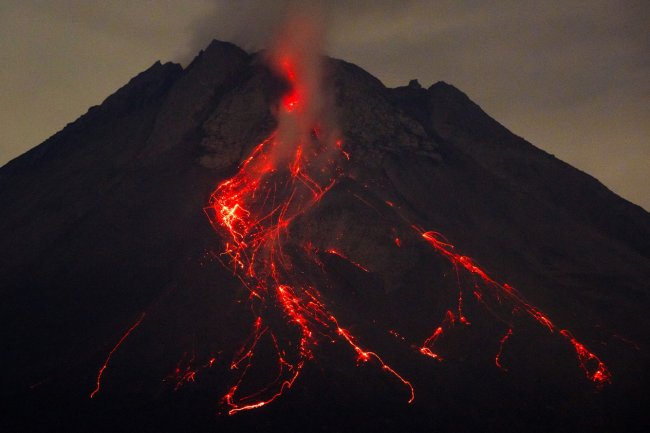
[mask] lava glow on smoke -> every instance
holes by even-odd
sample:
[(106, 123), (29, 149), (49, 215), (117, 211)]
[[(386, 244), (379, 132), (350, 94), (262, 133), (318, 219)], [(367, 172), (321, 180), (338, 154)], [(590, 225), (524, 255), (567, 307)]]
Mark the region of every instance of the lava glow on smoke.
[[(319, 342), (339, 342), (350, 347), (350, 361), (376, 366), (403, 388), (404, 400), (409, 403), (415, 400), (415, 392), (411, 382), (376, 353), (370, 350), (339, 320), (313, 282), (299, 270), (287, 248), (291, 223), (317, 205), (345, 173), (343, 168), (351, 156), (344, 148), (340, 135), (328, 118), (328, 105), (321, 89), (319, 59), (308, 46), (311, 42), (306, 37), (305, 45), (282, 44), (271, 54), (271, 66), (288, 82), (288, 89), (278, 108), (278, 128), (271, 136), (255, 147), (234, 176), (222, 182), (212, 194), (205, 210), (213, 226), (225, 239), (220, 261), (231, 270), (248, 292), (248, 301), (252, 314), (251, 335), (229, 363), (235, 379), (221, 400), (229, 415), (267, 405), (293, 386), (308, 362), (317, 356), (315, 349)], [(611, 376), (606, 366), (568, 331), (557, 327), (544, 313), (532, 305), (513, 287), (495, 281), (469, 257), (457, 253), (453, 245), (438, 233), (407, 223), (408, 227), (435, 253), (449, 261), (459, 277), (457, 302), (447, 312), (426, 340), (413, 346), (418, 353), (444, 363), (436, 351), (436, 343), (451, 327), (470, 323), (463, 313), (464, 289), (460, 274), (474, 281), (470, 298), (507, 326), (494, 359), (495, 365), (505, 371), (501, 358), (508, 342), (515, 332), (514, 316), (525, 317), (568, 342), (573, 349), (587, 378), (600, 385), (610, 382)], [(269, 357), (268, 347), (272, 348), (276, 371), (274, 379), (259, 386), (250, 377), (260, 356)], [(179, 385), (195, 380), (196, 369), (179, 367), (171, 377)], [(99, 391), (101, 378), (113, 353), (142, 320), (143, 315), (118, 342), (99, 371), (96, 388), (91, 397)], [(353, 261), (337, 248), (320, 252), (344, 259), (363, 272), (371, 272), (364, 264)], [(309, 244), (301, 253), (307, 261), (319, 265), (318, 252)], [(386, 212), (399, 212), (394, 202), (386, 201)], [(398, 254), (404, 240), (395, 236), (394, 242)], [(390, 329), (389, 334), (405, 340), (398, 332)], [(213, 357), (204, 367), (209, 369), (215, 361)]]

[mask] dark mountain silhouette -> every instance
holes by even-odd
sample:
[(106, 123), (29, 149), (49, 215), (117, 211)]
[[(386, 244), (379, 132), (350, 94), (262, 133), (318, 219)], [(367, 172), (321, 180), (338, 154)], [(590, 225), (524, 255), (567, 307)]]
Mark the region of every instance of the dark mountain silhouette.
[[(413, 405), (405, 404), (404, 392), (375, 368), (355, 365), (354, 356), (342, 345), (325, 346), (289, 392), (267, 407), (234, 416), (215, 416), (228, 385), (229, 356), (249, 335), (251, 318), (240, 281), (213, 257), (223, 249), (223, 237), (212, 228), (203, 210), (214, 187), (235, 173), (238, 165), (276, 126), (273, 110), (287, 86), (266, 67), (260, 54), (248, 54), (232, 44), (214, 41), (187, 67), (156, 63), (63, 130), (0, 169), (0, 342), (0, 381), (3, 431), (639, 431), (648, 425), (644, 407), (650, 361), (650, 214), (606, 189), (600, 182), (509, 132), (455, 87), (440, 81), (425, 90), (416, 82), (392, 90), (356, 65), (328, 58), (326, 79), (332, 90), (339, 127), (351, 156), (347, 173), (317, 207), (299, 219), (291, 230), (291, 246), (309, 238), (322, 250), (332, 243), (371, 271), (367, 273), (334, 256), (323, 260), (329, 276), (323, 294), (349, 328), (407, 373), (417, 392)], [(599, 389), (587, 379), (566, 347), (533, 325), (524, 325), (503, 355), (509, 366), (506, 373), (493, 365), (505, 327), (469, 305), (470, 325), (447, 342), (445, 362), (434, 362), (407, 348), (402, 356), (391, 349), (390, 329), (421, 342), (442, 319), (455, 280), (448, 264), (430, 255), (416, 236), (402, 229), (404, 222), (373, 205), (387, 200), (400, 207), (413, 223), (438, 231), (500, 281), (507, 281), (563, 328), (567, 328), (609, 366), (613, 382)], [(220, 366), (175, 391), (174, 370), (191, 362), (204, 363), (213, 356)], [(145, 319), (113, 356), (97, 398), (89, 399), (99, 369), (113, 346), (144, 311)], [(402, 244), (397, 255), (393, 239), (397, 230)]]

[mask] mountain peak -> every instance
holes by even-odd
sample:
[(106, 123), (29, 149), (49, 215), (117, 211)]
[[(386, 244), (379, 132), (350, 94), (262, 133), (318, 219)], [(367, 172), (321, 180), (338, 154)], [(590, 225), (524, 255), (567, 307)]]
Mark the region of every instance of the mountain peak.
[(413, 79), (409, 81), (408, 86), (409, 88), (416, 89), (421, 89), (422, 87), (418, 80), (417, 79)]

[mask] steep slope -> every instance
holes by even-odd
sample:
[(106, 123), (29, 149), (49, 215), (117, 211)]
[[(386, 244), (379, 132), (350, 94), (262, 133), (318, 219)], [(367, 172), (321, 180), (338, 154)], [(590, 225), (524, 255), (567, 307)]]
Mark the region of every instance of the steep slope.
[[(446, 139), (452, 140), (465, 152), (493, 173), (564, 209), (578, 222), (589, 224), (606, 235), (615, 238), (648, 258), (650, 251), (650, 229), (646, 212), (638, 206), (621, 199), (594, 179), (538, 149), (510, 132), (488, 116), (464, 94), (453, 87), (441, 82), (428, 89), (429, 103), (429, 125)], [(463, 129), (462, 125), (472, 125)]]
[[(475, 167), (456, 170), (456, 181), (445, 185), (446, 191), (457, 193), (465, 202), (464, 209), (450, 210), (446, 215), (467, 216), (473, 220), (471, 227), (484, 226), (482, 230), (458, 230), (450, 227), (455, 239), (473, 249), (472, 239), (479, 239), (475, 255), (505, 278), (518, 278), (515, 271), (502, 269), (491, 257), (506, 261), (527, 260), (522, 269), (550, 279), (543, 291), (565, 291), (575, 295), (580, 293), (581, 300), (559, 301), (556, 307), (593, 302), (597, 309), (613, 304), (638, 303), (640, 310), (617, 316), (614, 321), (628, 322), (644, 318), (642, 310), (648, 301), (646, 274), (650, 233), (648, 214), (641, 208), (615, 195), (592, 177), (566, 164), (511, 133), (487, 115), (463, 93), (441, 81), (426, 89), (407, 87), (390, 90), (391, 99), (407, 113), (420, 121), (430, 134), (434, 134), (442, 140), (450, 161), (459, 161)], [(539, 280), (531, 279), (520, 285), (539, 286)], [(632, 327), (643, 333), (647, 327), (642, 322)], [(479, 185), (489, 178), (493, 186)], [(472, 202), (482, 202), (481, 210), (477, 209)], [(614, 287), (607, 280), (616, 279)], [(499, 254), (490, 254), (495, 247)]]
[[(352, 329), (413, 375), (418, 394), (415, 406), (404, 405), (402, 392), (371, 368), (358, 368), (343, 347), (329, 347), (291, 393), (260, 414), (214, 420), (211, 416), (227, 385), (229, 354), (236, 351), (250, 329), (250, 312), (239, 301), (247, 296), (239, 281), (213, 257), (223, 250), (223, 234), (215, 233), (203, 211), (210, 194), (275, 127), (274, 107), (287, 86), (264, 65), (262, 54), (250, 55), (230, 44), (215, 41), (187, 67), (157, 63), (55, 136), (0, 169), (0, 279), (1, 285), (2, 397), (16, 412), (10, 427), (49, 430), (62, 418), (68, 427), (164, 429), (182, 426), (211, 430), (215, 424), (245, 431), (260, 422), (272, 429), (284, 424), (295, 430), (361, 429), (420, 430), (430, 427), (432, 413), (440, 429), (516, 430), (536, 422), (540, 430), (637, 426), (637, 406), (647, 384), (648, 335), (650, 215), (613, 194), (593, 179), (514, 136), (453, 87), (440, 82), (426, 90), (413, 86), (389, 90), (364, 70), (340, 60), (328, 59), (326, 74), (349, 161), (345, 175), (317, 206), (293, 225), (290, 246), (298, 251), (307, 241), (320, 250), (339, 248), (350, 260), (324, 256), (323, 294)], [(458, 330), (457, 340), (447, 343), (447, 362), (431, 364), (415, 351), (393, 352), (389, 329), (420, 343), (439, 322), (456, 291), (453, 270), (408, 229), (412, 223), (441, 233), (499, 280), (516, 285), (528, 300), (573, 332), (609, 364), (615, 382), (598, 394), (566, 353), (544, 333), (525, 324), (523, 338), (512, 342), (512, 370), (505, 375), (493, 365), (505, 327), (470, 305), (472, 331)], [(106, 354), (143, 312), (147, 317), (114, 356), (97, 401), (87, 399)], [(178, 371), (217, 357), (218, 369), (175, 392)], [(331, 414), (351, 405), (355, 409), (335, 421)], [(360, 272), (351, 262), (363, 264), (370, 272)], [(287, 421), (290, 411), (302, 414)]]

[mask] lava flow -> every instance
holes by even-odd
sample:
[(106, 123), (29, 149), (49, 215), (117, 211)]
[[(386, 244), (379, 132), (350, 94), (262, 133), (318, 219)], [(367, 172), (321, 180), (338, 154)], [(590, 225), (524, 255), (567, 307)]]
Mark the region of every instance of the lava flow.
[[(440, 254), (449, 260), (455, 268), (457, 273), (462, 270), (473, 276), (478, 277), (479, 281), (475, 285), (474, 296), (487, 310), (503, 322), (509, 324), (509, 329), (500, 342), (499, 351), (495, 357), (495, 364), (500, 368), (505, 369), (501, 364), (500, 359), (504, 345), (513, 333), (513, 326), (510, 319), (498, 313), (498, 306), (505, 306), (511, 317), (521, 311), (552, 333), (558, 331), (557, 327), (545, 314), (525, 300), (517, 290), (508, 284), (501, 284), (494, 280), (469, 257), (456, 253), (453, 246), (440, 233), (429, 231), (424, 231), (413, 225), (413, 229), (419, 232), (424, 240), (428, 243)], [(585, 346), (576, 340), (569, 331), (563, 329), (558, 332), (563, 337), (573, 346), (580, 365), (589, 379), (600, 385), (611, 382), (611, 374), (603, 362), (594, 354), (587, 350)], [(434, 355), (431, 348), (437, 338), (443, 333), (446, 326), (455, 322), (455, 315), (449, 310), (443, 322), (425, 342), (421, 351), (429, 356)], [(462, 315), (462, 287), (459, 282), (459, 292), (457, 310), (458, 320), (462, 323), (467, 323), (467, 319)]]
[[(304, 261), (296, 260), (296, 248), (289, 243), (291, 223), (315, 207), (345, 173), (342, 168), (350, 158), (333, 123), (328, 120), (331, 109), (321, 91), (318, 57), (305, 62), (305, 51), (288, 46), (277, 51), (271, 59), (272, 65), (288, 84), (288, 91), (281, 100), (277, 115), (278, 127), (271, 136), (255, 147), (234, 176), (224, 181), (215, 189), (205, 210), (214, 228), (225, 236), (225, 248), (219, 258), (223, 265), (229, 268), (247, 290), (252, 317), (251, 335), (229, 364), (236, 378), (222, 399), (229, 415), (266, 406), (293, 386), (308, 362), (317, 356), (316, 347), (320, 342), (340, 342), (350, 348), (350, 356), (359, 364), (374, 365), (392, 377), (409, 404), (415, 400), (414, 388), (408, 380), (378, 354), (363, 347), (359, 338), (343, 326), (317, 288), (301, 267), (301, 262), (313, 263), (321, 269), (325, 268), (314, 245), (307, 240)], [(436, 346), (453, 326), (470, 326), (470, 321), (465, 315), (465, 303), (473, 302), (505, 325), (494, 360), (497, 367), (507, 372), (502, 357), (506, 344), (518, 334), (515, 321), (528, 320), (569, 343), (575, 352), (580, 366), (589, 380), (601, 385), (611, 382), (611, 375), (604, 363), (565, 329), (561, 329), (510, 285), (496, 281), (470, 258), (456, 252), (455, 247), (439, 233), (425, 230), (409, 222), (394, 201), (384, 201), (388, 213), (393, 212), (418, 239), (453, 265), (456, 274), (458, 292), (455, 305), (447, 310), (441, 322), (421, 344), (411, 344), (416, 352), (440, 362), (445, 361), (436, 351)], [(186, 354), (168, 379), (176, 381), (176, 389), (196, 379), (195, 354), (188, 358)], [(113, 354), (144, 318), (144, 312), (113, 347), (99, 371), (91, 399), (99, 390), (102, 377)], [(320, 252), (345, 260), (361, 272), (372, 273), (371, 268), (351, 258), (339, 249), (329, 248)], [(272, 377), (264, 380), (252, 373), (258, 363), (266, 367), (270, 361), (276, 365)], [(405, 238), (400, 238), (394, 228), (390, 239), (401, 252)], [(390, 329), (389, 333), (403, 342), (411, 343), (397, 331)], [(471, 281), (473, 297), (464, 297), (467, 281)], [(370, 202), (357, 194), (352, 196), (379, 212)], [(217, 359), (212, 357), (201, 369), (211, 368)]]
[[(278, 128), (270, 137), (255, 147), (234, 176), (221, 183), (212, 194), (206, 212), (214, 228), (226, 236), (221, 262), (233, 271), (247, 290), (253, 318), (252, 333), (231, 363), (231, 370), (238, 372), (237, 378), (222, 400), (231, 414), (261, 407), (273, 401), (294, 385), (306, 363), (315, 357), (314, 347), (321, 341), (340, 341), (350, 345), (359, 363), (374, 362), (407, 388), (407, 402), (415, 400), (412, 384), (375, 353), (362, 348), (350, 331), (342, 327), (316, 287), (292, 261), (292, 254), (286, 251), (292, 222), (318, 204), (343, 174), (342, 161), (350, 159), (332, 122), (328, 121), (330, 111), (320, 87), (321, 80), (318, 54), (312, 54), (309, 40), (294, 45), (286, 44), (271, 53), (271, 64), (288, 84), (288, 90), (281, 100), (277, 115)], [(496, 282), (469, 257), (456, 253), (454, 247), (439, 234), (408, 223), (418, 236), (452, 264), (458, 277), (457, 306), (448, 310), (440, 324), (418, 349), (420, 353), (439, 361), (444, 359), (435, 352), (435, 344), (451, 326), (471, 324), (463, 312), (463, 288), (461, 274), (474, 279), (473, 299), (508, 327), (500, 342), (495, 364), (506, 372), (501, 359), (505, 345), (514, 333), (514, 316), (518, 314), (528, 318), (569, 342), (573, 346), (581, 366), (590, 380), (602, 384), (610, 381), (611, 376), (605, 365), (566, 330), (559, 330), (549, 318), (509, 285)], [(260, 349), (264, 340), (273, 348), (276, 367), (275, 377), (258, 388), (249, 377), (257, 358), (269, 354)], [(337, 248), (322, 251), (340, 257), (364, 272), (371, 272), (364, 265), (350, 259)], [(322, 265), (308, 241), (307, 260)], [(395, 203), (386, 200), (386, 212), (394, 212), (404, 219)], [(401, 249), (403, 241), (395, 235), (394, 244)], [(367, 201), (354, 195), (369, 206)]]
[(108, 355), (103, 364), (100, 368), (96, 380), (96, 386), (90, 394), (90, 398), (94, 398), (94, 397), (100, 390), (102, 377), (113, 355), (128, 337), (141, 323), (145, 317), (146, 313), (142, 313), (137, 320), (122, 336), (111, 350)]
[[(319, 340), (345, 342), (355, 351), (358, 362), (374, 361), (408, 388), (408, 402), (415, 400), (412, 384), (373, 352), (363, 349), (349, 330), (340, 326), (338, 320), (326, 305), (317, 288), (292, 263), (291, 255), (285, 251), (291, 223), (317, 204), (343, 174), (340, 163), (341, 156), (349, 159), (331, 125), (321, 124), (318, 117), (323, 111), (313, 105), (318, 96), (317, 89), (309, 84), (318, 80), (301, 80), (302, 75), (318, 69), (305, 70), (290, 54), (275, 58), (275, 66), (291, 87), (279, 106), (278, 131), (254, 149), (233, 177), (221, 183), (213, 193), (206, 211), (214, 227), (227, 235), (222, 263), (230, 268), (248, 290), (250, 304), (254, 319), (252, 335), (231, 364), (231, 369), (239, 372), (238, 378), (223, 398), (231, 414), (264, 406), (293, 386), (307, 362), (315, 356), (313, 349)], [(469, 257), (456, 253), (454, 247), (438, 233), (424, 230), (409, 224), (434, 251), (452, 263), (458, 277), (458, 295), (456, 308), (447, 311), (442, 322), (419, 348), (419, 353), (440, 361), (444, 359), (434, 352), (436, 342), (450, 326), (471, 324), (463, 313), (463, 289), (460, 274), (470, 275), (475, 280), (473, 293), (476, 301), (509, 327), (500, 341), (494, 364), (506, 371), (500, 359), (506, 343), (513, 334), (513, 316), (522, 312), (540, 325), (566, 339), (574, 348), (581, 366), (589, 379), (600, 384), (610, 381), (611, 376), (605, 365), (566, 330), (559, 330), (547, 316), (529, 303), (510, 285), (497, 283)], [(277, 373), (274, 380), (253, 392), (245, 393), (241, 389), (258, 353), (259, 343), (265, 338), (270, 340), (275, 350)], [(370, 272), (365, 266), (350, 259), (338, 249), (324, 251), (347, 261), (362, 271)], [(321, 264), (313, 251), (308, 251), (308, 259)], [(388, 209), (400, 213), (394, 203), (387, 202)], [(395, 244), (401, 248), (401, 240), (396, 236)], [(285, 336), (295, 334), (295, 341)], [(504, 309), (510, 317), (498, 312)]]
[[(290, 87), (279, 108), (278, 129), (272, 136), (257, 146), (243, 163), (236, 175), (220, 184), (212, 195), (206, 211), (215, 228), (226, 231), (228, 239), (224, 251), (234, 272), (248, 290), (254, 318), (253, 331), (248, 343), (232, 363), (230, 368), (241, 373), (223, 399), (231, 414), (260, 407), (274, 400), (294, 384), (306, 362), (314, 357), (313, 349), (319, 340), (345, 342), (353, 349), (359, 362), (374, 362), (408, 388), (408, 402), (414, 401), (412, 385), (375, 353), (362, 348), (350, 331), (339, 325), (339, 321), (327, 307), (317, 289), (297, 273), (285, 248), (289, 225), (298, 217), (318, 203), (334, 184), (341, 172), (338, 162), (341, 157), (349, 157), (343, 151), (335, 129), (326, 119), (324, 97), (320, 94), (319, 57), (315, 56), (307, 61), (303, 45), (283, 47), (271, 62)], [(273, 381), (254, 392), (245, 395), (239, 390), (252, 366), (260, 342), (265, 338), (271, 341), (277, 361), (277, 375)], [(287, 334), (296, 334), (297, 342), (285, 338)], [(284, 317), (279, 321), (278, 312)]]

